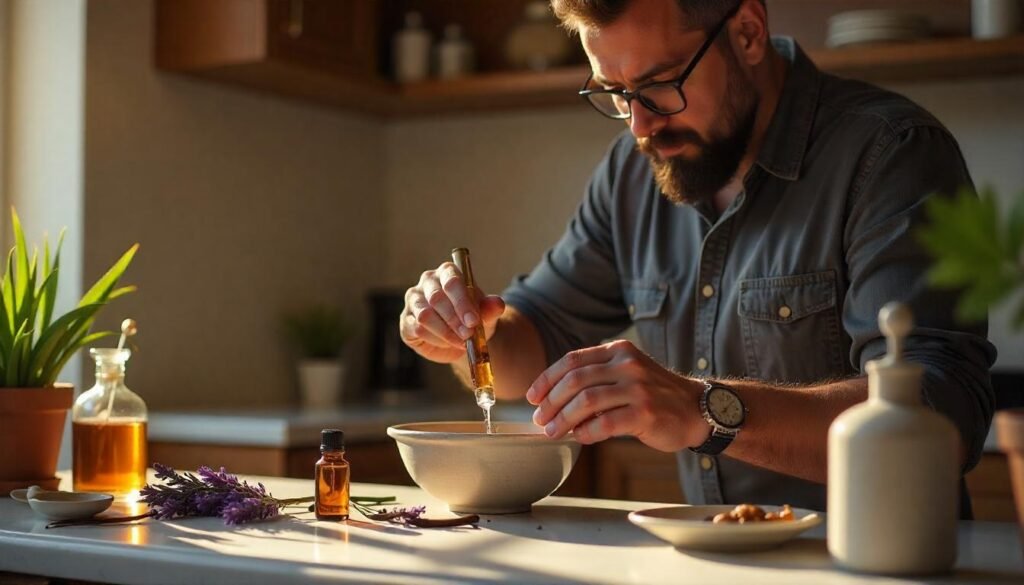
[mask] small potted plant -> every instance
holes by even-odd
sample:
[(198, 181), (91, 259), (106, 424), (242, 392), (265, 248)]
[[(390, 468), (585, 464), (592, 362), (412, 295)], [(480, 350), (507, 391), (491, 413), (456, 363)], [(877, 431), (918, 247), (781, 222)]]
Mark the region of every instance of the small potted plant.
[(118, 282), (135, 255), (138, 245), (132, 246), (83, 296), (76, 307), (64, 314), (54, 314), (60, 267), (60, 252), (63, 241), (62, 233), (52, 256), (48, 241), (44, 240), (42, 255), (36, 248), (30, 254), (18, 215), (12, 210), (14, 245), (9, 254), (0, 287), (0, 444), (6, 453), (0, 459), (0, 495), (5, 495), (12, 490), (36, 484), (47, 489), (56, 489), (58, 481), (55, 471), (67, 414), (72, 403), (73, 387), (56, 381), (66, 363), (82, 348), (114, 332), (90, 332), (97, 313), (110, 301), (136, 289), (132, 286), (118, 287)]
[[(957, 306), (958, 317), (967, 321), (984, 319), (988, 314), (989, 308), (1002, 303), (1015, 302), (1012, 326), (1017, 331), (1024, 329), (1024, 299), (1020, 296), (1024, 288), (1024, 192), (1016, 198), (1008, 215), (1000, 216), (998, 203), (994, 193), (986, 188), (978, 195), (966, 190), (953, 199), (933, 198), (928, 205), (929, 225), (919, 233), (922, 242), (937, 260), (929, 275), (933, 285), (961, 289), (962, 293)], [(1008, 455), (1019, 522), (1024, 532), (1024, 409), (1012, 408), (996, 412), (995, 423), (1000, 448)]]
[(287, 336), (298, 358), (297, 365), (302, 405), (307, 408), (330, 408), (336, 406), (340, 399), (344, 368), (342, 353), (350, 337), (350, 328), (341, 311), (337, 308), (322, 304), (313, 304), (285, 314), (284, 323)]

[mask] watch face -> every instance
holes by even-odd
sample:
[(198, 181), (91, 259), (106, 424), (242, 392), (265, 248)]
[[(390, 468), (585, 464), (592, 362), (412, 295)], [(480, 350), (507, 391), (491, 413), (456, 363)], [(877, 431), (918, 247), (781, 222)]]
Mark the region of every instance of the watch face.
[(738, 428), (742, 423), (744, 419), (744, 408), (737, 395), (731, 391), (727, 389), (715, 387), (710, 390), (707, 397), (707, 405), (708, 411), (714, 420), (723, 426), (730, 428)]

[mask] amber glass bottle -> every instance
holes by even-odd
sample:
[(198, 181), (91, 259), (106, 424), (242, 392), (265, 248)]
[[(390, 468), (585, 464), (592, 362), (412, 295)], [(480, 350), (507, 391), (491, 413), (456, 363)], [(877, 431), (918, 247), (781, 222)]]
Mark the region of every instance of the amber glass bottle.
[(73, 490), (103, 492), (120, 495), (129, 494), (140, 489), (146, 484), (147, 450), (147, 408), (144, 401), (125, 386), (125, 370), (131, 351), (127, 349), (94, 348), (89, 351), (96, 363), (96, 384), (77, 398), (72, 411), (73, 447), (72, 467)]
[(321, 435), (321, 457), (315, 466), (316, 489), (315, 494), (315, 515), (319, 520), (346, 520), (349, 516), (349, 497), (350, 467), (344, 456), (344, 433), (339, 429), (323, 429)]

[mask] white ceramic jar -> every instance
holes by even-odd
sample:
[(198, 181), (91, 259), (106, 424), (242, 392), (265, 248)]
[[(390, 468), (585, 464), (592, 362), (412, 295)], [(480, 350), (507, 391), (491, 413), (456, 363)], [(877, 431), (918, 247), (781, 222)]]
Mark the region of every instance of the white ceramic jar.
[(439, 79), (451, 79), (468, 75), (474, 68), (474, 54), (473, 47), (463, 35), (461, 27), (457, 24), (452, 23), (445, 26), (443, 39), (438, 44), (436, 50), (436, 71)]
[(423, 26), (422, 15), (417, 12), (410, 12), (405, 15), (405, 27), (394, 34), (392, 46), (393, 65), (396, 82), (407, 83), (425, 80), (429, 75), (430, 67), (431, 35)]
[(949, 420), (921, 403), (921, 366), (902, 359), (903, 342), (913, 329), (912, 315), (906, 306), (891, 303), (880, 310), (879, 325), (888, 340), (888, 356), (868, 363), (869, 400), (845, 411), (830, 426), (828, 449), (828, 549), (838, 565), (849, 570), (892, 575), (944, 573), (953, 567), (957, 554), (959, 459), (958, 432)]
[(972, 36), (977, 39), (987, 39), (1007, 37), (1017, 34), (1020, 29), (1022, 8), (1020, 0), (972, 0)]

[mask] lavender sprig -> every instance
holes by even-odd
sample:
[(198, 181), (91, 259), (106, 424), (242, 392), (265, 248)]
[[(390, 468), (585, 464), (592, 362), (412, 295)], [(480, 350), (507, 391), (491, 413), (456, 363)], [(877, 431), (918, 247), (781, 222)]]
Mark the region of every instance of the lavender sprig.
[(277, 499), (272, 496), (261, 483), (252, 485), (227, 472), (223, 467), (218, 472), (204, 465), (197, 470), (199, 477), (187, 472), (180, 474), (170, 467), (155, 462), (156, 477), (167, 482), (163, 484), (147, 484), (141, 491), (141, 500), (147, 504), (155, 519), (168, 519), (191, 516), (220, 516), (229, 526), (276, 517), (284, 506), (313, 500), (310, 498)]

